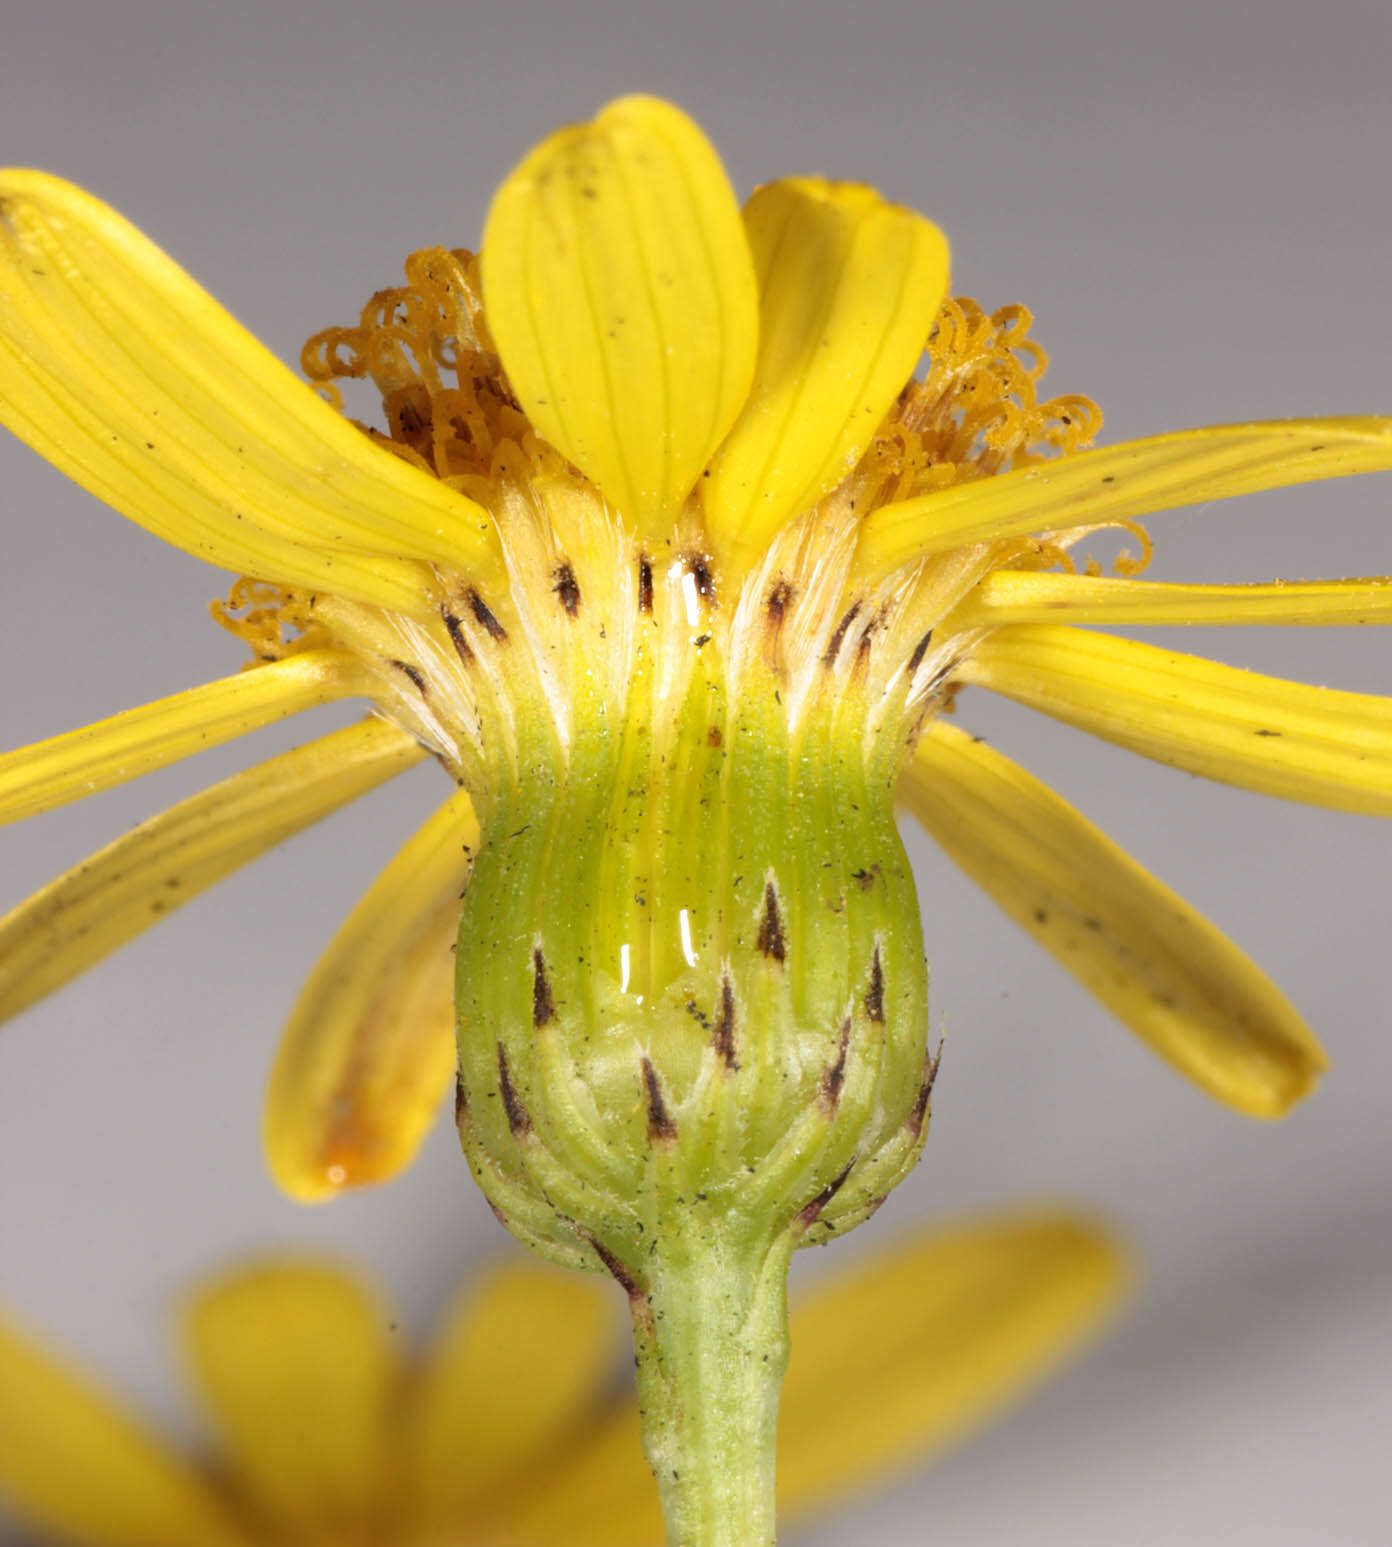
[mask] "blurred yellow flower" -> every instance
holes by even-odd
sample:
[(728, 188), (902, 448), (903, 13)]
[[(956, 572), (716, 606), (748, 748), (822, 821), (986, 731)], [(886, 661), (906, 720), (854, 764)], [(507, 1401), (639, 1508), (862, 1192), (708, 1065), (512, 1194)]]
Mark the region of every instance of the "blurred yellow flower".
[[(247, 1267), (216, 1279), (192, 1298), (182, 1322), (182, 1352), (216, 1441), (210, 1462), (182, 1455), (58, 1360), (0, 1321), (0, 1496), (48, 1540), (98, 1547), (657, 1547), (664, 1538), (657, 1491), (639, 1454), (636, 1404), (610, 1397), (617, 1329), (594, 1282), (523, 1262), (495, 1266), (464, 1287), (423, 1360), (404, 1360), (382, 1303), (357, 1277), (314, 1260), (281, 1260)], [(1023, 1212), (925, 1234), (816, 1287), (793, 1308), (797, 1349), (784, 1392), (780, 1508), (789, 1516), (826, 1504), (942, 1449), (1034, 1385), (1099, 1332), (1125, 1292), (1126, 1268), (1115, 1242), (1095, 1227), (1063, 1213)]]

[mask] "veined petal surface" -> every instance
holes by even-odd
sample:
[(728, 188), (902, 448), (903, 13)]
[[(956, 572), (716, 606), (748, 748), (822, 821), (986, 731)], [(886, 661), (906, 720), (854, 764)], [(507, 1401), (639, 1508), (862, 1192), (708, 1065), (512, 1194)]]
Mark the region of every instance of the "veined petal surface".
[[(791, 1359), (780, 1402), (778, 1503), (790, 1518), (910, 1461), (923, 1462), (1026, 1392), (1098, 1330), (1115, 1310), (1127, 1286), (1127, 1266), (1114, 1239), (1094, 1225), (1062, 1214), (1035, 1211), (940, 1230), (867, 1261), (793, 1302), (790, 1318)], [(521, 1547), (650, 1547), (664, 1538), (656, 1486), (641, 1463), (637, 1406), (629, 1403), (595, 1428), (587, 1445), (506, 1515), (507, 1540)]]
[(758, 324), (754, 273), (737, 205), (719, 159), (699, 128), (677, 108), (653, 98), (634, 95), (609, 104), (591, 123), (564, 128), (536, 147), (501, 185), (485, 225), (481, 263), (487, 319), (512, 386), (532, 422), (640, 531), (662, 538), (747, 395), (753, 371)]
[(952, 616), (954, 628), (994, 627), (1006, 624), (1066, 622), (1072, 624), (1250, 626), (1271, 625), (1371, 625), (1392, 623), (1392, 577), (1369, 577), (1306, 582), (1278, 581), (1266, 584), (1195, 585), (1057, 572), (998, 570), (987, 575)]
[(881, 507), (867, 516), (857, 562), (867, 574), (885, 573), (926, 554), (968, 543), (1132, 518), (1265, 489), (1392, 468), (1392, 417), (1349, 416), (1245, 423), (1172, 432), (1082, 452)]
[(1076, 628), (1044, 624), (1003, 627), (981, 640), (955, 672), (959, 680), (984, 686), (1128, 749), (1195, 774), (1288, 799), (1373, 815), (1392, 815), (1392, 699), (1294, 683), (1142, 643)]
[(0, 1491), (31, 1525), (57, 1540), (89, 1547), (252, 1547), (203, 1480), (186, 1464), (92, 1384), (0, 1320)]
[(868, 186), (797, 177), (759, 188), (743, 213), (760, 289), (759, 357), (750, 399), (713, 462), (704, 497), (707, 525), (736, 570), (748, 565), (780, 526), (838, 484), (855, 466), (920, 357), (948, 284), (948, 247), (942, 233), (922, 216), (888, 203)]
[(46, 811), (152, 771), (296, 713), (364, 690), (368, 678), (353, 657), (332, 650), (315, 650), (293, 655), (122, 713), (71, 732), (0, 755), (0, 823), (8, 823)]
[(1251, 1116), (1278, 1117), (1312, 1089), (1326, 1064), (1322, 1050), (1291, 1004), (1243, 952), (1046, 785), (996, 750), (940, 720), (924, 731), (898, 789), (908, 808), (954, 861), (1072, 974), (1164, 1059), (1214, 1097)]
[(226, 876), (304, 828), (420, 760), (425, 754), (413, 738), (383, 720), (369, 719), (234, 775), (134, 828), (0, 918), (0, 1022), (57, 989)]
[(335, 1542), (366, 1547), (384, 1479), (390, 1398), (399, 1374), (383, 1309), (362, 1283), (335, 1268), (307, 1261), (276, 1261), (241, 1269), (209, 1284), (187, 1306), (183, 1341), (190, 1372), (238, 1482), (274, 1523), (287, 1525), (290, 1539)]
[(163, 252), (107, 205), (60, 179), (30, 170), (0, 171), (0, 418), (33, 447), (93, 493), (168, 542), (220, 566), (274, 581), (318, 588), (412, 612), (428, 607), (428, 572), (411, 559), (441, 559), (464, 571), (492, 564), (488, 518), (479, 506), (375, 445), (268, 352)]
[(404, 845), (356, 906), (309, 977), (285, 1029), (269, 1082), (264, 1120), (264, 1144), (271, 1173), (284, 1191), (303, 1202), (322, 1201), (352, 1186), (384, 1180), (409, 1164), (435, 1115), (455, 1065), (452, 947), (458, 927), (459, 908), (479, 830), (469, 799), (461, 789), (445, 802)]
[(607, 1288), (593, 1280), (520, 1261), (495, 1267), (468, 1285), (451, 1310), (424, 1365), (408, 1409), (404, 1436), (408, 1483), (425, 1539), (443, 1541), (466, 1520), (475, 1519), (486, 1496), (532, 1492), (542, 1481), (537, 1466), (550, 1464), (553, 1447), (594, 1408), (610, 1368), (618, 1330)]

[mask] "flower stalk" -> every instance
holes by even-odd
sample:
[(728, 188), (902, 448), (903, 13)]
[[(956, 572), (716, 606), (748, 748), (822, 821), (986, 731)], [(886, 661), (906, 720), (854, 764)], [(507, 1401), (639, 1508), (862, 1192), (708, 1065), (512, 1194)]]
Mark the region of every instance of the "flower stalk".
[(644, 1448), (659, 1488), (671, 1547), (768, 1547), (775, 1539), (774, 1491), (778, 1401), (788, 1357), (786, 1274), (795, 1233), (785, 1230), (771, 1242), (766, 1231), (746, 1220), (733, 1220), (705, 1204), (696, 1206), (659, 1242), (650, 1262), (647, 1292), (631, 1291)]

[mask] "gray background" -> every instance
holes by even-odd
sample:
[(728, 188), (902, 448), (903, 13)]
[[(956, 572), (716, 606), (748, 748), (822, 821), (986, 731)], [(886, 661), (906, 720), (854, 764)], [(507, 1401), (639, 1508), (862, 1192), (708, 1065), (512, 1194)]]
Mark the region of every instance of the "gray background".
[[(92, 187), (153, 233), (282, 355), (395, 277), (409, 247), (474, 241), (492, 185), (536, 137), (627, 89), (669, 93), (706, 123), (739, 185), (800, 170), (863, 178), (939, 219), (955, 243), (955, 286), (990, 305), (1026, 300), (1054, 357), (1051, 385), (1096, 396), (1113, 439), (1207, 420), (1389, 408), (1388, 13), (1381, 2), (971, 5), (621, 5), (49, 3), (7, 15), (0, 58), (0, 160), (44, 166)], [(839, 1260), (920, 1222), (1026, 1195), (1084, 1200), (1124, 1228), (1148, 1263), (1145, 1297), (1124, 1330), (1038, 1400), (936, 1468), (797, 1537), (807, 1547), (843, 1542), (1372, 1544), (1384, 1542), (1392, 1208), (1385, 1185), (1392, 1056), (1386, 1031), (1388, 829), (1372, 820), (1283, 805), (1153, 767), (976, 694), (962, 717), (1058, 786), (1258, 956), (1327, 1039), (1335, 1066), (1320, 1094), (1283, 1126), (1257, 1126), (1215, 1107), (1171, 1077), (922, 841), (916, 840), (937, 1016), (949, 1040), (925, 1164)], [(180, 1284), (241, 1252), (290, 1242), (345, 1250), (374, 1269), (419, 1329), (467, 1263), (505, 1246), (442, 1124), (414, 1172), (392, 1189), (309, 1213), (278, 1199), (261, 1173), (255, 1118), (279, 1023), (314, 952), (437, 791), (426, 769), (366, 801), (221, 887), (13, 1026), (0, 1039), (0, 1297), (171, 1425), (186, 1423), (161, 1321)], [(125, 524), (8, 440), (0, 445), (2, 742), (16, 745), (232, 669), (240, 653), (203, 615), (222, 578)], [(1392, 571), (1387, 477), (1289, 491), (1155, 518), (1159, 578), (1259, 579)], [(3, 834), (0, 907), (169, 800), (305, 735), (301, 722)], [(1373, 692), (1392, 688), (1388, 635), (1329, 630), (1188, 635), (1184, 643), (1266, 670)]]

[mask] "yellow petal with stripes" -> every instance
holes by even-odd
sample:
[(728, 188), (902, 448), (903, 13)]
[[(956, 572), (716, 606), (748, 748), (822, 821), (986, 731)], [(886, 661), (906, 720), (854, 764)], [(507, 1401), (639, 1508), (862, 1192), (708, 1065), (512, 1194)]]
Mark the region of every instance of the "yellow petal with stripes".
[(413, 738), (382, 720), (369, 719), (237, 774), (141, 824), (60, 877), (0, 919), (0, 1022), (65, 984), (217, 882), (286, 839), (420, 760), (425, 754)]
[(20, 820), (135, 778), (304, 710), (365, 691), (369, 679), (353, 657), (325, 649), (301, 653), (124, 712), (106, 720), (0, 755), (0, 824)]
[(1074, 624), (1251, 626), (1272, 625), (1372, 625), (1392, 623), (1392, 577), (1373, 577), (1304, 582), (1278, 581), (1269, 584), (1193, 585), (1067, 573), (1001, 570), (988, 574), (952, 616), (952, 628), (994, 627), (1006, 624), (1066, 622)]
[(222, 1457), (238, 1484), (290, 1540), (360, 1543), (379, 1506), (389, 1437), (390, 1402), (399, 1373), (383, 1309), (362, 1283), (338, 1269), (310, 1260), (285, 1260), (244, 1267), (214, 1281), (190, 1300), (185, 1312), (183, 1346), (193, 1380), (220, 1439)]
[(1217, 1099), (1251, 1116), (1278, 1117), (1312, 1089), (1326, 1065), (1323, 1051), (1290, 1003), (1242, 951), (1048, 787), (999, 752), (938, 720), (922, 736), (898, 789), (909, 809), (955, 862), (1012, 918), (1159, 1055)]
[(0, 1494), (26, 1524), (50, 1538), (86, 1547), (252, 1547), (202, 1478), (105, 1394), (4, 1321), (0, 1320)]
[(264, 1119), (264, 1146), (274, 1180), (291, 1196), (305, 1202), (324, 1201), (351, 1187), (383, 1181), (410, 1163), (438, 1109), (455, 1066), (452, 949), (458, 927), (459, 903), (479, 834), (469, 797), (458, 790), (405, 844), (359, 902), (314, 969), (285, 1028), (269, 1084)]
[(736, 201), (715, 151), (692, 120), (669, 103), (638, 95), (612, 102), (591, 123), (563, 128), (536, 147), (501, 185), (486, 222), (481, 259), (486, 313), (511, 384), (533, 424), (642, 532), (655, 539), (667, 536), (677, 512), (746, 398), (753, 371), (758, 324), (754, 273)]
[(920, 357), (948, 284), (948, 247), (940, 230), (914, 212), (889, 204), (868, 186), (798, 177), (758, 189), (744, 209), (760, 290), (759, 357), (750, 399), (713, 462), (705, 493), (706, 519), (718, 548), (737, 572), (749, 566), (780, 526), (838, 484), (855, 466)]
[(984, 686), (1138, 753), (1202, 776), (1288, 799), (1373, 815), (1392, 815), (1392, 699), (1294, 683), (1129, 640), (1059, 625), (1023, 625), (998, 630), (978, 643), (954, 672), (959, 680)]
[(467, 572), (493, 564), (486, 514), (472, 502), (372, 443), (265, 349), (164, 253), (104, 203), (60, 179), (31, 170), (0, 171), (0, 418), (39, 452), (101, 499), (177, 547), (234, 571), (418, 612), (428, 608), (429, 575), (415, 559), (438, 559)]
[[(792, 1354), (780, 1405), (777, 1488), (781, 1522), (832, 1500), (886, 1472), (929, 1459), (1027, 1391), (1099, 1331), (1117, 1307), (1127, 1286), (1127, 1267), (1116, 1241), (1097, 1227), (1061, 1213), (1020, 1213), (930, 1233), (867, 1261), (794, 1301), (790, 1321)], [(650, 1547), (664, 1538), (656, 1488), (640, 1458), (638, 1413), (631, 1403), (595, 1427), (588, 1444), (507, 1514), (504, 1538), (518, 1547), (544, 1547), (562, 1539), (571, 1547)]]
[(1351, 416), (1215, 426), (1168, 433), (1079, 453), (882, 507), (868, 515), (857, 560), (865, 574), (882, 574), (929, 553), (968, 543), (1124, 519), (1277, 487), (1392, 468), (1392, 417)]
[(468, 1284), (450, 1311), (424, 1367), (407, 1410), (404, 1437), (408, 1484), (422, 1540), (446, 1540), (465, 1522), (488, 1516), (487, 1497), (508, 1498), (537, 1489), (556, 1447), (600, 1402), (618, 1347), (618, 1319), (610, 1285), (519, 1260), (494, 1267)]

